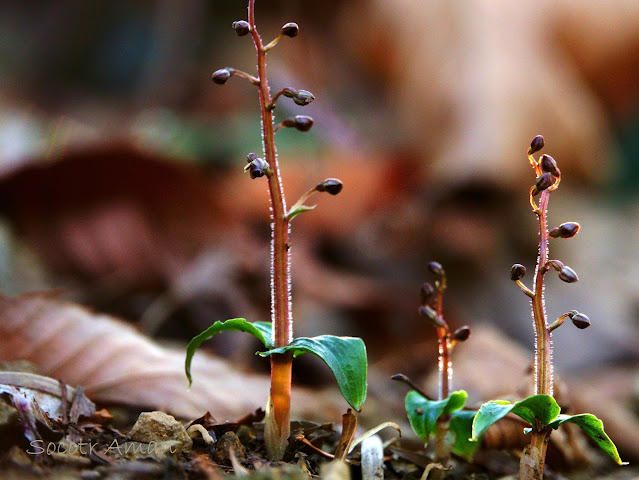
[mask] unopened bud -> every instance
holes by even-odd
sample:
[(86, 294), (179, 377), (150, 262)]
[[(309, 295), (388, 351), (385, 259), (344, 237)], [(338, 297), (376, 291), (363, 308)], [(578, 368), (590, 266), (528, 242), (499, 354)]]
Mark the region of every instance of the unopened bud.
[(567, 283), (574, 283), (578, 281), (578, 277), (575, 271), (571, 268), (567, 266), (565, 266), (559, 271), (558, 275), (561, 280)]
[(526, 269), (523, 265), (519, 264), (515, 264), (511, 267), (510, 274), (510, 279), (513, 281), (517, 281), (524, 277), (526, 273)]
[(433, 297), (435, 293), (435, 289), (432, 284), (427, 282), (423, 283), (420, 289), (420, 297), (422, 305), (426, 305), (430, 302)]
[(287, 118), (281, 122), (283, 126), (289, 128), (294, 128), (301, 132), (305, 132), (310, 130), (314, 124), (314, 120), (309, 116), (301, 115), (296, 116)]
[(267, 174), (269, 168), (269, 164), (264, 160), (260, 158), (254, 153), (247, 154), (248, 163), (244, 169), (244, 170), (249, 172), (251, 179), (259, 178)]
[(251, 29), (250, 25), (247, 21), (241, 20), (240, 21), (236, 21), (232, 23), (232, 27), (235, 31), (238, 36), (244, 36), (250, 33)]
[(435, 261), (433, 261), (428, 264), (427, 268), (428, 268), (430, 272), (439, 277), (441, 277), (445, 276), (445, 272), (443, 266), (439, 263)]
[(540, 165), (543, 172), (551, 173), (555, 177), (560, 177), (560, 171), (554, 158), (549, 155), (545, 154), (540, 157)]
[(541, 150), (544, 146), (544, 140), (543, 136), (539, 135), (537, 135), (532, 139), (529, 151), (530, 155), (531, 154), (535, 153)]
[(292, 22), (289, 22), (282, 26), (281, 33), (282, 35), (287, 36), (292, 38), (298, 35), (299, 31), (299, 27), (296, 23)]
[(555, 179), (550, 172), (546, 172), (541, 175), (537, 179), (535, 186), (538, 193), (547, 189), (555, 183)]
[(585, 314), (577, 312), (571, 315), (569, 314), (570, 318), (573, 323), (577, 328), (582, 329), (588, 328), (591, 324), (590, 320)]
[(431, 307), (426, 305), (419, 306), (418, 312), (420, 316), (430, 321), (435, 327), (442, 328), (446, 326), (442, 318), (438, 316), (435, 310)]
[(230, 68), (224, 68), (216, 71), (212, 74), (212, 78), (213, 82), (219, 85), (225, 84), (229, 78), (234, 74), (234, 70)]
[(305, 90), (299, 90), (294, 93), (292, 98), (296, 104), (301, 106), (305, 106), (311, 103), (315, 99), (314, 95), (310, 92)]
[(579, 223), (575, 222), (566, 222), (550, 230), (547, 234), (552, 238), (569, 238), (573, 237), (577, 234), (580, 229)]
[(471, 335), (471, 328), (468, 326), (463, 326), (459, 328), (453, 333), (453, 339), (457, 341), (462, 342), (466, 341)]
[(316, 185), (315, 189), (319, 192), (325, 192), (331, 195), (335, 195), (339, 194), (342, 190), (343, 186), (342, 182), (338, 179), (334, 178), (329, 178)]

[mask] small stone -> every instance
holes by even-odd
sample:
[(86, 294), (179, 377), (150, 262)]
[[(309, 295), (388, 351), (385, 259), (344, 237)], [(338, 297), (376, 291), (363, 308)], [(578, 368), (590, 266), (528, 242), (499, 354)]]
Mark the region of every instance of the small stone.
[(213, 459), (217, 464), (231, 466), (230, 451), (232, 449), (236, 458), (241, 462), (246, 460), (246, 450), (235, 433), (233, 432), (227, 432), (221, 436), (217, 442), (215, 450), (213, 454)]
[(144, 443), (157, 442), (161, 442), (171, 440), (177, 440), (182, 446), (182, 451), (188, 452), (192, 446), (192, 440), (187, 433), (185, 427), (172, 416), (160, 411), (142, 412), (138, 419), (129, 433), (129, 437), (133, 440)]

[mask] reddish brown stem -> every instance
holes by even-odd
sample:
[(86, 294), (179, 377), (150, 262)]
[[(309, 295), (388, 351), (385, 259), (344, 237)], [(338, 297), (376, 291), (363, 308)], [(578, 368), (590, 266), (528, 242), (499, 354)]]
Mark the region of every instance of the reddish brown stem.
[[(534, 282), (534, 295), (531, 300), (532, 304), (536, 343), (536, 347), (534, 367), (535, 383), (535, 394), (553, 395), (553, 376), (551, 332), (547, 324), (543, 295), (544, 287), (544, 266), (548, 260), (547, 212), (550, 194), (550, 190), (544, 190), (541, 194), (537, 213), (539, 229), (539, 255), (536, 268)], [(551, 429), (536, 422), (532, 428), (530, 444), (523, 450), (520, 465), (520, 480), (541, 480), (543, 476), (547, 446)]]
[[(450, 394), (452, 375), (452, 366), (450, 358), (451, 343), (450, 332), (447, 327), (437, 327), (438, 340), (439, 376), (439, 385), (438, 400), (445, 400)], [(435, 437), (435, 462), (447, 466), (450, 460), (451, 445), (448, 436), (450, 419), (448, 415), (441, 415), (437, 421), (437, 429)], [(440, 283), (437, 293), (435, 305), (435, 309), (438, 317), (443, 317), (443, 298), (444, 286)], [(443, 479), (445, 471), (439, 470), (431, 473), (433, 480)], [(443, 278), (440, 282), (444, 282)]]
[[(258, 87), (262, 129), (262, 135), (265, 159), (271, 169), (268, 178), (272, 219), (271, 272), (271, 305), (274, 348), (288, 345), (292, 340), (291, 294), (290, 288), (289, 222), (286, 216), (286, 204), (280, 176), (274, 137), (273, 114), (270, 108), (271, 98), (266, 69), (266, 51), (256, 27), (254, 11), (255, 0), (249, 0), (248, 9), (248, 21), (251, 27), (251, 35), (255, 45), (257, 55)], [(265, 440), (269, 457), (273, 460), (280, 460), (283, 456), (290, 433), (290, 402), (292, 355), (271, 355), (271, 387), (268, 416), (265, 426)]]

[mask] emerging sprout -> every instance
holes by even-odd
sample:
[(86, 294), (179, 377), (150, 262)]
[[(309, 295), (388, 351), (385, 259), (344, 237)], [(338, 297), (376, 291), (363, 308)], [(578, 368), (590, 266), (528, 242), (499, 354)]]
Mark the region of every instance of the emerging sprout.
[(576, 222), (566, 222), (550, 230), (547, 234), (552, 238), (572, 238), (577, 234), (580, 229), (580, 224)]
[(250, 25), (247, 21), (241, 20), (240, 21), (236, 21), (232, 23), (232, 27), (235, 31), (238, 36), (244, 36), (250, 33), (251, 29)]
[(219, 85), (222, 85), (226, 83), (228, 79), (232, 76), (234, 72), (233, 69), (226, 67), (228, 68), (223, 68), (216, 71), (212, 74), (212, 78), (213, 82)]
[(574, 283), (578, 281), (578, 277), (575, 271), (571, 268), (567, 266), (563, 266), (565, 267), (561, 268), (558, 274), (559, 278), (563, 281), (567, 283)]
[(325, 192), (331, 195), (335, 195), (339, 194), (342, 190), (343, 186), (342, 182), (338, 179), (334, 178), (329, 178), (321, 182), (315, 187), (316, 191), (321, 192)]
[(470, 337), (471, 333), (471, 328), (468, 326), (463, 326), (459, 328), (453, 333), (453, 339), (460, 342), (464, 342), (465, 341)]
[(283, 35), (292, 38), (298, 35), (299, 31), (299, 27), (296, 23), (292, 22), (289, 22), (282, 26), (281, 33)]
[(539, 135), (537, 135), (532, 139), (531, 144), (529, 150), (529, 154), (533, 154), (541, 150), (544, 146), (544, 140), (543, 136)]

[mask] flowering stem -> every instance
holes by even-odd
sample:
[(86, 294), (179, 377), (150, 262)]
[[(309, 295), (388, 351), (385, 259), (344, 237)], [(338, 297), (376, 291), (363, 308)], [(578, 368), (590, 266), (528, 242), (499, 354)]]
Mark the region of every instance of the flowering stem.
[[(535, 331), (536, 347), (534, 367), (535, 383), (535, 394), (553, 395), (553, 376), (551, 330), (547, 325), (544, 298), (543, 299), (545, 266), (548, 260), (548, 251), (547, 212), (550, 194), (550, 188), (541, 192), (539, 206), (533, 209), (538, 218), (539, 232), (539, 253), (534, 280), (534, 294), (531, 298)], [(532, 427), (530, 444), (523, 451), (520, 463), (520, 480), (541, 480), (543, 476), (546, 452), (551, 429), (535, 421)], [(535, 161), (534, 165), (537, 174), (541, 173)]]
[[(449, 397), (452, 377), (452, 366), (450, 358), (450, 351), (451, 341), (448, 325), (436, 328), (438, 337), (439, 377), (439, 385), (438, 400), (443, 400)], [(435, 456), (434, 461), (442, 465), (447, 466), (449, 462), (451, 453), (451, 445), (449, 439), (449, 423), (450, 419), (449, 415), (441, 415), (437, 420), (437, 429), (435, 437)], [(439, 279), (435, 304), (436, 313), (439, 318), (443, 318), (443, 295), (446, 284), (445, 276)], [(432, 478), (435, 480), (443, 479), (445, 471), (439, 470), (432, 473)]]
[[(262, 136), (265, 159), (272, 171), (268, 176), (272, 221), (271, 272), (271, 307), (273, 331), (273, 342), (275, 348), (286, 346), (292, 341), (292, 326), (290, 280), (289, 223), (286, 213), (286, 204), (281, 181), (274, 138), (273, 115), (270, 107), (272, 103), (266, 71), (266, 51), (256, 27), (254, 11), (255, 0), (248, 0), (248, 21), (251, 27), (251, 35), (257, 52), (258, 89), (261, 114)], [(284, 454), (290, 433), (290, 405), (292, 362), (292, 354), (271, 354), (271, 388), (267, 416), (265, 423), (265, 439), (268, 456), (272, 460), (280, 460)]]

